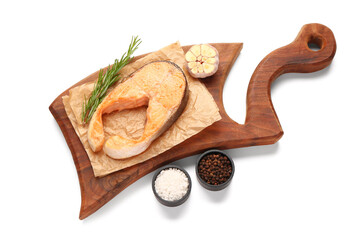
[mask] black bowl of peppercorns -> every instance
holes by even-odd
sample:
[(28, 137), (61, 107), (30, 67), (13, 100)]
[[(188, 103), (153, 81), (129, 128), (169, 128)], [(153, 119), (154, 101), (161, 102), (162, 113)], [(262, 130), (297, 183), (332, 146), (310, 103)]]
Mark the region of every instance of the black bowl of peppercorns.
[(233, 160), (229, 157), (230, 156), (221, 150), (213, 149), (214, 150), (209, 150), (200, 155), (197, 161), (196, 166), (196, 172), (197, 178), (200, 184), (205, 188), (212, 191), (218, 191), (223, 189), (227, 187), (230, 183), (232, 179), (234, 174), (235, 168)]

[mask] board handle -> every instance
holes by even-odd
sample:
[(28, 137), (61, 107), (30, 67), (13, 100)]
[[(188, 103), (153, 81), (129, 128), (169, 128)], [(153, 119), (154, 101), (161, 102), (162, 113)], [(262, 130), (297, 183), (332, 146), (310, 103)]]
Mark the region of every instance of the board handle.
[[(293, 42), (270, 53), (259, 63), (253, 74), (249, 83), (247, 94), (247, 111), (245, 123), (245, 128), (254, 134), (253, 140), (268, 138), (268, 144), (276, 142), (283, 134), (283, 132), (271, 100), (271, 83), (282, 74), (291, 72), (296, 73), (308, 73), (318, 71), (326, 67), (331, 63), (336, 51), (336, 43), (334, 35), (329, 28), (320, 24), (314, 23), (304, 25)], [(316, 44), (319, 48), (317, 51), (309, 48), (309, 44)]]

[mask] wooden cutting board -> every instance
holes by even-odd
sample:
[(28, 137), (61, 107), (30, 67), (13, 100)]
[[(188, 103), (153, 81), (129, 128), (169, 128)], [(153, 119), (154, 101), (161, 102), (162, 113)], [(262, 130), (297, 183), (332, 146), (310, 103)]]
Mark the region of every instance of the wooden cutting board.
[[(191, 138), (167, 151), (147, 161), (100, 178), (95, 177), (88, 157), (66, 114), (62, 101), (62, 96), (67, 95), (71, 88), (97, 79), (98, 72), (93, 73), (65, 91), (55, 99), (49, 108), (60, 127), (72, 154), (77, 171), (81, 190), (81, 199), (80, 219), (84, 219), (96, 211), (128, 186), (145, 175), (162, 166), (179, 159), (202, 152), (210, 148), (227, 149), (270, 144), (277, 142), (284, 134), (271, 101), (270, 90), (271, 83), (282, 74), (292, 72), (306, 73), (318, 71), (326, 67), (331, 63), (336, 51), (336, 42), (332, 31), (324, 25), (318, 24), (308, 24), (303, 26), (295, 40), (291, 43), (272, 52), (261, 61), (255, 70), (249, 83), (247, 94), (247, 108), (245, 124), (239, 124), (232, 120), (226, 113), (223, 105), (222, 94), (225, 81), (232, 67), (242, 48), (242, 43), (220, 43), (212, 44), (220, 53), (220, 64), (217, 73), (203, 82), (214, 98), (219, 108), (222, 119)], [(316, 44), (320, 48), (317, 52), (309, 48), (308, 44)], [(191, 47), (189, 46), (182, 47), (185, 52)], [(144, 56), (135, 57), (134, 61)]]

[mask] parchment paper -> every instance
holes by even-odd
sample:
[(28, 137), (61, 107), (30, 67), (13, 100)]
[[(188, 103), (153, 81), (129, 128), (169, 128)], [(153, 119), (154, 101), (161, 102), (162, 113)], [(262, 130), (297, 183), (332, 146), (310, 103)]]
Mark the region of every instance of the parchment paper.
[[(183, 113), (171, 127), (152, 143), (146, 151), (139, 155), (122, 160), (115, 160), (109, 157), (102, 151), (95, 153), (90, 148), (87, 138), (87, 132), (88, 124), (84, 125), (81, 122), (81, 108), (85, 96), (89, 96), (95, 83), (88, 83), (74, 88), (69, 91), (69, 95), (63, 97), (63, 102), (67, 114), (89, 157), (95, 176), (100, 177), (145, 161), (171, 148), (198, 133), (215, 122), (221, 119), (219, 110), (212, 96), (201, 81), (190, 76), (186, 70), (184, 54), (179, 42), (177, 42), (148, 55), (124, 67), (121, 72), (121, 76), (127, 76), (145, 64), (157, 60), (168, 60), (174, 62), (182, 68), (187, 78), (189, 85), (189, 98), (188, 103)], [(103, 115), (105, 135), (106, 140), (109, 136), (116, 135), (120, 135), (124, 137), (137, 139), (143, 134), (146, 117), (146, 106), (134, 109), (121, 111)]]

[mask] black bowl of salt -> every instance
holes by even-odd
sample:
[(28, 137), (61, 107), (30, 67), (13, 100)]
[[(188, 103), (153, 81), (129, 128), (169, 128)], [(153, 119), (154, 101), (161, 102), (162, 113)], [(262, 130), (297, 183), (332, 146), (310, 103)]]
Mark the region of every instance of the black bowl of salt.
[(172, 165), (168, 165), (158, 169), (155, 173), (152, 180), (152, 189), (155, 196), (158, 201), (162, 204), (169, 207), (175, 207), (180, 205), (184, 203), (189, 197), (191, 190), (192, 185), (190, 177), (186, 170), (178, 166)]

